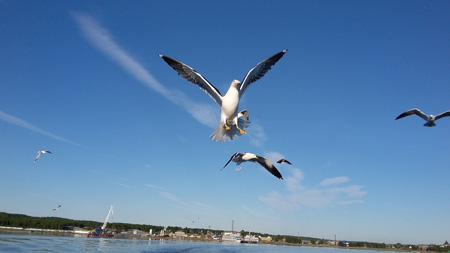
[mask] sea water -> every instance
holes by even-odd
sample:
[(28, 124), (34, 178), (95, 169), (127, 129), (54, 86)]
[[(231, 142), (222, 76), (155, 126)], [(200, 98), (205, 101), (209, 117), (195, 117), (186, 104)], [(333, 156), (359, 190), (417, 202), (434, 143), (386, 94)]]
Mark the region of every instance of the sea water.
[(201, 252), (224, 253), (240, 252), (249, 253), (269, 253), (273, 252), (288, 253), (356, 253), (373, 253), (377, 251), (365, 250), (351, 250), (335, 248), (329, 248), (298, 246), (270, 245), (266, 244), (233, 244), (217, 242), (203, 242), (176, 240), (167, 240), (163, 241), (155, 240), (133, 239), (103, 238), (91, 238), (69, 235), (64, 236), (60, 235), (44, 235), (37, 233), (10, 233), (0, 232), (0, 252), (141, 252), (145, 253), (148, 252), (177, 253), (181, 252), (192, 253)]

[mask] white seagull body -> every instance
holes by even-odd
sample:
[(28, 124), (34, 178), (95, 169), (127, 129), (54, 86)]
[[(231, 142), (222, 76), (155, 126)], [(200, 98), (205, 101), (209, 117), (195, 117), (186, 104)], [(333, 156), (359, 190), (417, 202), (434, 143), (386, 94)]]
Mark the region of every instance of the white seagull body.
[(234, 154), (233, 155), (221, 170), (223, 170), (231, 161), (236, 162), (236, 165), (240, 165), (243, 162), (251, 161), (259, 164), (262, 166), (273, 175), (279, 179), (283, 179), (281, 174), (277, 169), (267, 158), (255, 155), (256, 154), (248, 153), (244, 153), (238, 152)]
[(61, 205), (58, 205), (57, 207), (52, 210), (54, 211), (58, 211), (60, 209)]
[[(284, 50), (276, 54), (259, 63), (249, 71), (242, 81), (233, 80), (225, 96), (222, 96), (218, 89), (199, 73), (189, 66), (172, 58), (162, 55), (158, 55), (184, 78), (188, 81), (197, 85), (209, 95), (221, 108), (221, 116), (219, 125), (210, 136), (214, 141), (223, 142), (246, 133), (245, 130), (249, 123), (248, 118), (248, 112), (244, 110), (240, 114), (237, 113), (239, 102), (249, 85), (254, 82), (263, 77), (271, 68), (288, 50)], [(244, 111), (247, 113), (247, 120), (245, 116)]]
[(428, 115), (416, 108), (412, 109), (411, 109), (399, 115), (396, 119), (397, 120), (407, 116), (414, 115), (414, 114), (420, 117), (426, 121), (427, 121), (424, 125), (424, 126), (431, 127), (436, 126), (435, 121), (443, 117), (450, 116), (450, 111), (447, 111), (439, 114), (435, 116), (433, 115)]
[(34, 160), (35, 163), (36, 161), (40, 156), (41, 154), (46, 153), (53, 154), (49, 151), (39, 151), (38, 150), (37, 155)]

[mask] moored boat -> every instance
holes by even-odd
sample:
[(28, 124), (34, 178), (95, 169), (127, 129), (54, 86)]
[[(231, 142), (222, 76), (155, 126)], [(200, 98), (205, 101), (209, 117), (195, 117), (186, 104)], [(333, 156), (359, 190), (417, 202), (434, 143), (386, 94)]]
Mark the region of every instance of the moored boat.
[(241, 233), (230, 231), (226, 231), (225, 233), (224, 231), (221, 240), (222, 242), (239, 243), (241, 242), (242, 238), (240, 234)]
[(253, 235), (246, 235), (241, 241), (241, 243), (245, 243), (256, 244), (259, 242), (259, 238)]

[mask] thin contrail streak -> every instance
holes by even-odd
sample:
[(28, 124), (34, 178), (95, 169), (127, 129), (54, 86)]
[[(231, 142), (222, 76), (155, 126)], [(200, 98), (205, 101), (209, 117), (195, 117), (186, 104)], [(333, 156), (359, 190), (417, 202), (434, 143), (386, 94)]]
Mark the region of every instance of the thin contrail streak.
[(78, 146), (83, 146), (79, 144), (71, 141), (67, 139), (54, 134), (49, 132), (30, 123), (24, 120), (6, 113), (2, 111), (0, 111), (0, 120), (7, 122), (11, 124), (16, 125), (21, 127), (38, 133), (53, 138), (53, 139), (74, 144)]
[(78, 24), (83, 35), (92, 46), (105, 54), (120, 66), (127, 72), (147, 87), (157, 92), (173, 103), (181, 106), (199, 122), (207, 126), (214, 128), (217, 123), (215, 119), (219, 117), (214, 112), (214, 108), (210, 105), (208, 105), (197, 103), (192, 100), (183, 93), (177, 90), (169, 90), (155, 79), (138, 61), (133, 58), (112, 39), (108, 31), (104, 28), (94, 19), (90, 15), (83, 13), (74, 13), (73, 16)]

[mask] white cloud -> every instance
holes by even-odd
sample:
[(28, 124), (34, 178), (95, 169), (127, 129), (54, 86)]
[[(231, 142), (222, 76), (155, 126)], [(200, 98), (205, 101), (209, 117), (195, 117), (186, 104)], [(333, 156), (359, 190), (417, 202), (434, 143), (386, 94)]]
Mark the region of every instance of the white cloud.
[(361, 191), (362, 187), (363, 186), (354, 185), (352, 185), (347, 187), (331, 188), (331, 192), (335, 194), (344, 194), (350, 197), (354, 197), (356, 198), (364, 196), (366, 193), (367, 192)]
[(179, 199), (174, 195), (168, 192), (160, 192), (160, 195), (165, 198), (177, 204), (184, 206), (186, 206), (186, 203)]
[(78, 24), (81, 31), (85, 38), (89, 41), (92, 46), (102, 52), (115, 62), (133, 77), (151, 89), (162, 95), (173, 103), (181, 106), (192, 116), (201, 123), (212, 128), (216, 127), (219, 118), (218, 115), (217, 108), (210, 105), (197, 103), (189, 98), (183, 93), (177, 90), (172, 89), (168, 89), (157, 81), (137, 60), (132, 57), (115, 42), (109, 32), (104, 28), (93, 18), (89, 15), (84, 13), (74, 13), (73, 16)]
[(286, 186), (289, 192), (299, 192), (303, 190), (304, 188), (304, 186), (302, 186), (301, 182), (304, 178), (303, 174), (300, 170), (296, 169), (295, 169), (290, 172), (292, 172), (292, 176), (288, 177), (285, 178)]
[(300, 209), (302, 205), (314, 208), (322, 208), (334, 205), (346, 205), (364, 202), (360, 199), (368, 193), (362, 190), (363, 186), (355, 185), (337, 187), (334, 185), (345, 183), (349, 181), (348, 177), (337, 177), (323, 180), (320, 185), (322, 187), (315, 189), (309, 189), (301, 183), (303, 182), (304, 176), (301, 170), (292, 168), (290, 176), (285, 177), (286, 188), (287, 192), (285, 195), (278, 192), (270, 192), (267, 197), (260, 196), (259, 199), (270, 207), (286, 211), (290, 211)]
[(44, 135), (45, 135), (59, 141), (67, 142), (82, 147), (82, 145), (72, 142), (67, 139), (51, 133), (36, 126), (24, 120), (19, 118), (0, 111), (0, 120), (19, 126), (38, 133)]
[(278, 152), (266, 152), (265, 151), (264, 156), (274, 163), (275, 162), (282, 158), (284, 158), (284, 156)]
[(284, 210), (288, 211), (297, 210), (301, 207), (298, 204), (281, 195), (280, 193), (276, 192), (271, 192), (267, 197), (263, 197), (261, 196), (257, 198), (269, 206), (276, 209)]
[(323, 169), (326, 168), (333, 166), (333, 162), (331, 161), (327, 161), (322, 167)]
[(263, 219), (268, 219), (272, 217), (267, 214), (258, 210), (256, 210), (245, 205), (241, 207), (247, 212), (247, 213), (253, 217), (255, 217)]
[(319, 184), (322, 186), (327, 186), (339, 184), (344, 183), (348, 181), (349, 181), (348, 177), (342, 176), (340, 177), (338, 177), (325, 179)]
[(253, 128), (252, 129), (248, 134), (249, 135), (250, 143), (252, 146), (259, 147), (263, 146), (263, 144), (267, 139), (265, 132), (262, 126), (256, 123), (252, 122), (249, 127)]
[(191, 202), (189, 203), (185, 201), (180, 199), (173, 194), (168, 192), (162, 191), (161, 190), (160, 195), (163, 197), (171, 201), (172, 202), (184, 211), (191, 211), (197, 213), (201, 213), (205, 214), (218, 212), (215, 210), (210, 206), (206, 204), (199, 202)]
[(337, 204), (340, 205), (348, 205), (358, 203), (363, 203), (363, 200), (358, 199), (356, 200), (351, 200), (341, 201), (337, 201)]
[(160, 188), (160, 187), (150, 184), (146, 184), (147, 187), (150, 188), (154, 189), (159, 188)]
[(128, 185), (126, 184), (121, 183), (117, 182), (115, 182), (115, 184), (123, 187), (126, 188), (134, 190), (136, 190), (136, 188)]

